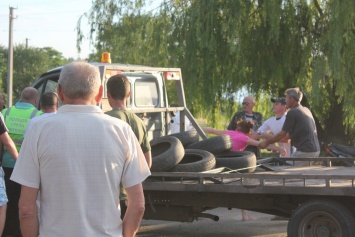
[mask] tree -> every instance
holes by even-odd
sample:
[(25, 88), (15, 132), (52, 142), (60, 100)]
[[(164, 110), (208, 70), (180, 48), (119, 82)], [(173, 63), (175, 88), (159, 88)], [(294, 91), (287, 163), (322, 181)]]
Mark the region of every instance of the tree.
[[(61, 53), (49, 47), (41, 48), (30, 47), (26, 48), (25, 45), (20, 44), (15, 46), (13, 52), (13, 94), (14, 100), (20, 97), (21, 92), (24, 88), (29, 86), (42, 74), (50, 69), (57, 67), (64, 64), (69, 61), (63, 57)], [(7, 70), (2, 70), (1, 74), (2, 78), (1, 91), (7, 92)], [(8, 56), (8, 50), (2, 47), (0, 50), (0, 61), (4, 61), (7, 66)]]
[[(212, 121), (217, 122), (221, 108), (221, 100), (235, 106), (235, 92), (244, 87), (259, 99), (269, 95), (282, 96), (286, 88), (298, 86), (304, 92), (305, 98), (302, 103), (311, 109), (315, 117), (320, 139), (326, 141), (330, 140), (344, 143), (355, 142), (355, 107), (353, 103), (355, 75), (352, 67), (355, 62), (355, 2), (351, 0), (312, 0), (251, 0), (247, 1), (221, 0), (183, 0), (163, 1), (158, 9), (146, 11), (150, 2), (131, 0), (95, 0), (90, 11), (83, 16), (88, 18), (91, 29), (89, 36), (98, 53), (102, 50), (112, 50), (113, 58), (125, 62), (160, 66), (181, 67), (184, 75), (185, 93), (189, 107), (193, 106), (194, 111), (208, 111)], [(78, 23), (78, 45), (84, 35)]]

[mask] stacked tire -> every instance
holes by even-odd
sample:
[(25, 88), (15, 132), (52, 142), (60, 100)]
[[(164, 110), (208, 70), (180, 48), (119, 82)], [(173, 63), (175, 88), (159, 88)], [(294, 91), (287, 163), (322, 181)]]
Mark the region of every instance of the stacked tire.
[(203, 140), (201, 140), (197, 132), (198, 131), (187, 131), (157, 138), (154, 139), (150, 142), (152, 151), (152, 164), (151, 171), (156, 172), (201, 172), (210, 170), (216, 167), (225, 167), (242, 172), (252, 172), (255, 170), (256, 162), (256, 158), (253, 153), (245, 151), (230, 151), (233, 145), (232, 141), (228, 135), (217, 136)]

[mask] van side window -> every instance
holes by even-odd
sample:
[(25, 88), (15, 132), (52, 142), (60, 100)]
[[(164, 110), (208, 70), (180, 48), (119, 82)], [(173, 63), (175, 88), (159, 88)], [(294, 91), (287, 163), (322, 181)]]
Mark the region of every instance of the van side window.
[(57, 91), (57, 87), (58, 83), (57, 81), (49, 80), (48, 80), (46, 84), (46, 88), (45, 88), (44, 92), (55, 92)]
[(135, 106), (140, 107), (147, 107), (145, 106), (152, 107), (158, 107), (158, 92), (157, 83), (154, 81), (136, 80), (134, 85), (134, 89), (135, 91), (134, 96)]

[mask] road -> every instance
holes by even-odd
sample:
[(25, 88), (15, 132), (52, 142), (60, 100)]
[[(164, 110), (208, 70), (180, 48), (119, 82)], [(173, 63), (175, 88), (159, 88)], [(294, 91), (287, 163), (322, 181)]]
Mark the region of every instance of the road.
[(229, 210), (225, 208), (217, 208), (208, 212), (220, 216), (220, 220), (216, 222), (209, 219), (201, 218), (198, 220), (191, 223), (169, 222), (165, 221), (143, 220), (137, 235), (139, 237), (163, 237), (167, 236), (172, 237), (214, 237), (218, 236), (229, 237), (287, 237), (287, 225), (288, 221), (273, 221), (270, 219), (274, 216), (260, 213), (248, 212), (256, 219), (252, 221), (241, 221), (241, 210), (237, 209)]

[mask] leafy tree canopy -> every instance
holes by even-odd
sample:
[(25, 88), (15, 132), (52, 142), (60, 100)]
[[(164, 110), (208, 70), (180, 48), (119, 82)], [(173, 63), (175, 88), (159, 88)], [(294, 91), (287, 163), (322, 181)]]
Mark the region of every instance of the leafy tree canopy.
[[(40, 75), (49, 70), (69, 62), (63, 57), (61, 53), (50, 47), (39, 48), (31, 47), (26, 48), (24, 44), (14, 45), (13, 56), (13, 101), (20, 97), (21, 91), (26, 87), (30, 86)], [(7, 69), (8, 59), (8, 49), (1, 46), (0, 49), (0, 62), (4, 62), (4, 64), (1, 63), (0, 69), (2, 80), (0, 81), (1, 91), (6, 93), (7, 89), (7, 84), (8, 73)]]
[(90, 56), (98, 58), (101, 51), (110, 51), (114, 62), (160, 66), (181, 67), (184, 75), (185, 92), (188, 105), (194, 111), (207, 112), (214, 123), (218, 120), (221, 110), (229, 105), (230, 111), (225, 111), (231, 115), (237, 108), (235, 102), (235, 93), (244, 87), (260, 101), (257, 109), (266, 115), (272, 105), (268, 101), (269, 96), (281, 96), (288, 87), (300, 87), (305, 96), (302, 103), (311, 109), (315, 117), (320, 138), (326, 141), (337, 139), (344, 143), (355, 142), (355, 109), (353, 101), (354, 95), (355, 73), (352, 68), (355, 63), (355, 2), (351, 0), (257, 0), (240, 1), (230, 0), (177, 0), (163, 1), (157, 9), (151, 9), (150, 5), (155, 1), (131, 0), (94, 0), (91, 10), (82, 16), (88, 19), (91, 29), (88, 35), (81, 31), (80, 20), (78, 22), (78, 48), (83, 37), (89, 37), (97, 53)]

